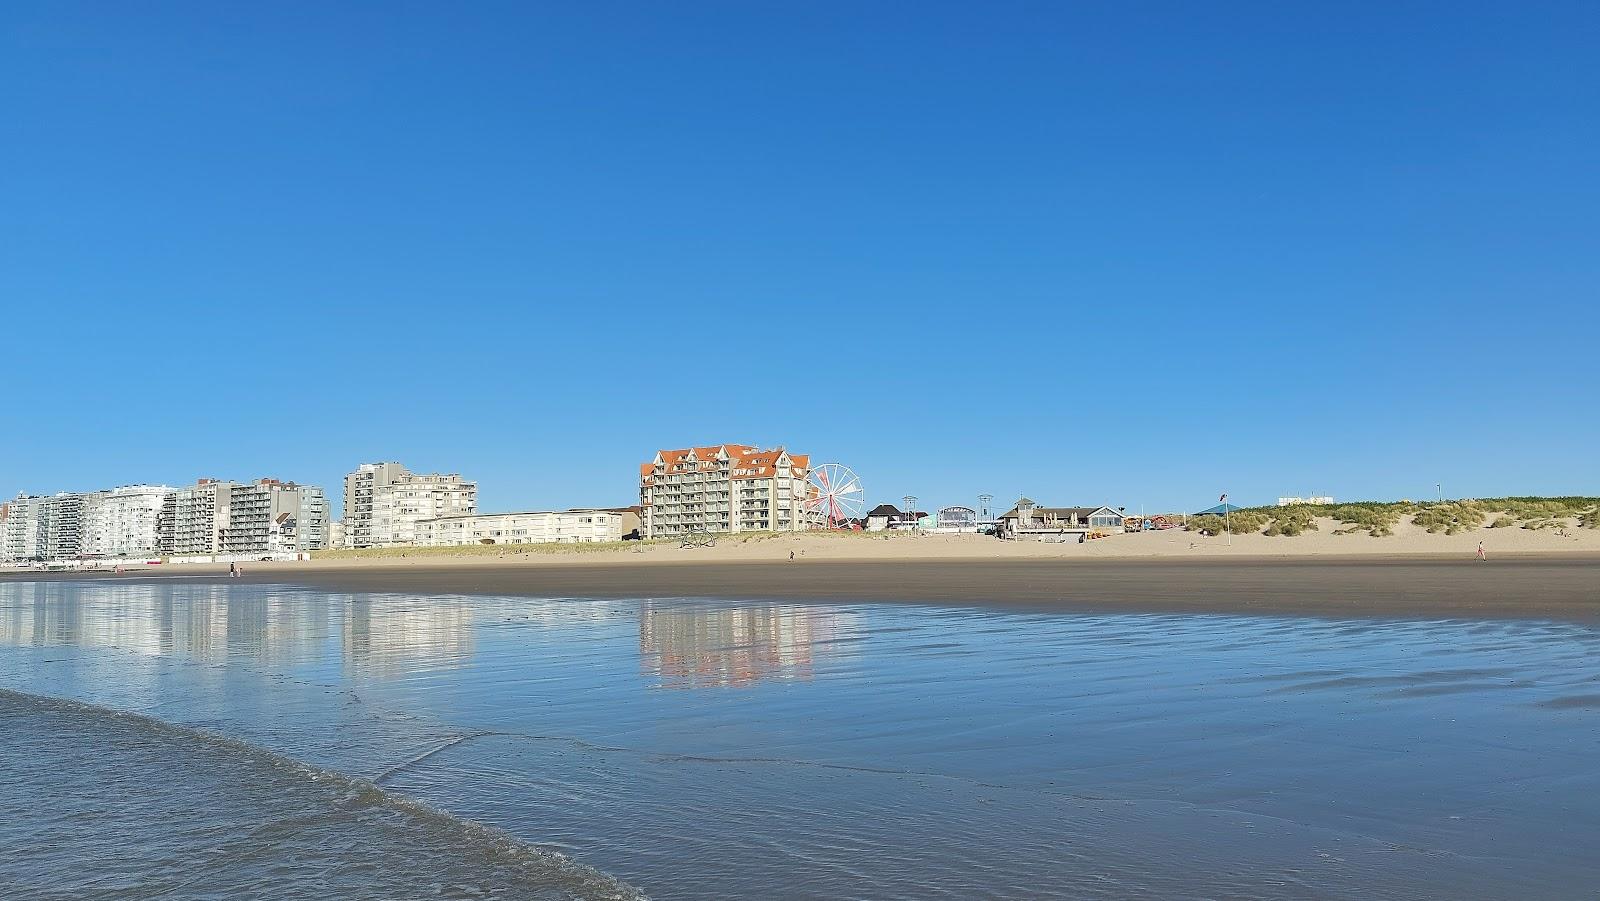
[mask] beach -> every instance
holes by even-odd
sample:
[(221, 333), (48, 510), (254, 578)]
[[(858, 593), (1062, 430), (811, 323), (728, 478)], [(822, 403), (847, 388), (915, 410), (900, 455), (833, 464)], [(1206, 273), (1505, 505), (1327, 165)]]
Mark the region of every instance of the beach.
[[(660, 543), (594, 551), (577, 548), (535, 553), (473, 548), (471, 554), (412, 553), (243, 565), (242, 582), (302, 585), (333, 591), (597, 598), (646, 597), (947, 603), (1069, 612), (1169, 612), (1420, 618), (1439, 617), (1528, 618), (1592, 621), (1600, 618), (1600, 530), (1576, 530), (1570, 540), (1547, 530), (1477, 530), (1450, 536), (1415, 531), (1384, 538), (1316, 533), (1291, 538), (1248, 535), (1210, 538), (1176, 530), (1112, 536), (1077, 546), (1010, 542), (974, 535), (889, 536), (808, 534), (722, 541), (714, 548), (686, 548)], [(213, 580), (227, 578), (226, 564), (165, 564), (124, 573), (8, 573), (2, 579)], [(1488, 562), (1473, 559), (1480, 539), (1490, 548)]]

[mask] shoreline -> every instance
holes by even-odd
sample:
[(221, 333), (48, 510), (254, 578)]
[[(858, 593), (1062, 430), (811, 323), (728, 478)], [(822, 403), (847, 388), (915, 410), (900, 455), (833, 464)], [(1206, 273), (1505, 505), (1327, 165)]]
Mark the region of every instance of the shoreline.
[(337, 592), (617, 598), (685, 597), (764, 602), (895, 603), (977, 607), (1036, 613), (1173, 613), (1371, 619), (1531, 619), (1600, 624), (1600, 555), (1547, 552), (1501, 555), (1484, 564), (1455, 555), (1394, 555), (1192, 558), (941, 558), (753, 560), (656, 560), (532, 559), (509, 563), (497, 558), (448, 561), (421, 558), (252, 564), (239, 579), (230, 579), (222, 564), (165, 565), (160, 572), (0, 573), (0, 582), (86, 581), (281, 584)]

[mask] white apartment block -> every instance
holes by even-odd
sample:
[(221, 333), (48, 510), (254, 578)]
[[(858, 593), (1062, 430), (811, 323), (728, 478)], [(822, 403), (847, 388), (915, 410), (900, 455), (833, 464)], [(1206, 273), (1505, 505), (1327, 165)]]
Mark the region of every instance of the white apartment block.
[(344, 524), (342, 520), (333, 520), (328, 523), (328, 535), (326, 545), (329, 548), (345, 548)]
[(0, 541), (0, 552), (6, 559), (17, 560), (74, 558), (82, 553), (82, 519), (85, 495), (75, 493), (59, 493), (47, 496), (20, 495), (7, 504), (8, 511)]
[(152, 556), (158, 551), (158, 526), (165, 498), (173, 489), (162, 485), (133, 485), (85, 494), (81, 525), (81, 553), (112, 557), (125, 556)]
[(6, 505), (8, 514), (0, 528), (0, 558), (8, 560), (23, 560), (38, 559), (44, 556), (44, 523), (42, 506), (45, 498), (20, 494)]
[(506, 545), (548, 543), (585, 543), (623, 540), (625, 513), (608, 510), (571, 510), (461, 515), (422, 520), (417, 523), (417, 545), (425, 546)]
[(0, 557), (17, 560), (38, 559), (68, 559), (83, 556), (149, 556), (156, 552), (158, 519), (168, 487), (138, 485), (87, 493), (65, 493), (33, 497), (21, 495), (7, 505), (8, 514), (0, 531)]
[(328, 536), (328, 505), (322, 488), (266, 479), (249, 484), (203, 479), (179, 490), (159, 485), (135, 485), (88, 493), (65, 493), (40, 497), (20, 496), (5, 506), (7, 514), (0, 524), (0, 559), (68, 559), (83, 556), (109, 557), (233, 553), (270, 553), (314, 550), (324, 547)]
[(476, 514), (477, 485), (457, 474), (413, 474), (398, 462), (362, 464), (344, 479), (344, 538), (347, 547), (409, 546), (417, 543), (419, 521)]
[(751, 446), (730, 444), (658, 451), (653, 460), (640, 466), (640, 491), (644, 536), (650, 538), (671, 537), (693, 532), (801, 531), (807, 528), (805, 504), (808, 494), (809, 455), (791, 454), (784, 449), (758, 450)]

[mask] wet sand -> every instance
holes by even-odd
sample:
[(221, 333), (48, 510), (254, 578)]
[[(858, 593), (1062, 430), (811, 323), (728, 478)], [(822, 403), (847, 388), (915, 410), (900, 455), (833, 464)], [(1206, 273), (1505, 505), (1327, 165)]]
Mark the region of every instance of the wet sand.
[[(406, 561), (387, 565), (253, 564), (240, 582), (294, 584), (334, 591), (590, 598), (691, 597), (746, 600), (918, 602), (1063, 612), (1156, 612), (1372, 618), (1460, 618), (1600, 621), (1600, 560), (1591, 555), (1567, 556), (1508, 557), (1484, 563), (1460, 559), (1405, 558), (1166, 560), (922, 560), (722, 562), (536, 563)], [(192, 582), (228, 580), (222, 567), (165, 567), (160, 574), (6, 574), (7, 580), (110, 579), (133, 582), (176, 578)]]
[(0, 584), (0, 810), (0, 882), (16, 896), (196, 894), (285, 898), (502, 897), (616, 901), (608, 875), (657, 899), (835, 898), (1354, 899), (1589, 898), (1600, 879), (1591, 839), (1600, 832), (1600, 631), (1590, 625), (1539, 621), (1320, 619), (1314, 617), (1041, 615), (977, 606), (352, 594), (278, 585), (174, 579)]

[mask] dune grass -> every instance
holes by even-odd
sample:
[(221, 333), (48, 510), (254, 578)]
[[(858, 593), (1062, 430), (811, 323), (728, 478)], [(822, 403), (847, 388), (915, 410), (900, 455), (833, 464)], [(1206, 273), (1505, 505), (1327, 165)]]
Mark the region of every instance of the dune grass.
[(1225, 524), (1223, 517), (1212, 515), (1191, 518), (1187, 529), (1208, 535), (1261, 533), (1271, 536), (1292, 536), (1318, 529), (1316, 518), (1332, 519), (1340, 525), (1333, 534), (1366, 533), (1373, 537), (1392, 536), (1394, 527), (1405, 519), (1431, 533), (1456, 534), (1482, 527), (1507, 528), (1517, 526), (1529, 530), (1561, 528), (1571, 525), (1600, 530), (1600, 498), (1571, 496), (1567, 497), (1514, 497), (1415, 502), (1411, 501), (1365, 501), (1326, 505), (1293, 505), (1285, 507), (1253, 507), (1233, 511)]

